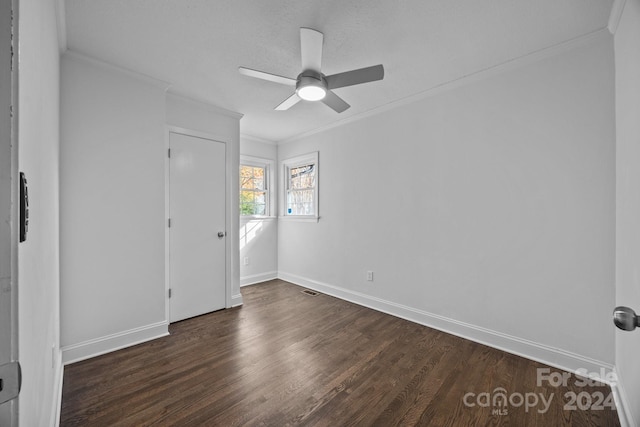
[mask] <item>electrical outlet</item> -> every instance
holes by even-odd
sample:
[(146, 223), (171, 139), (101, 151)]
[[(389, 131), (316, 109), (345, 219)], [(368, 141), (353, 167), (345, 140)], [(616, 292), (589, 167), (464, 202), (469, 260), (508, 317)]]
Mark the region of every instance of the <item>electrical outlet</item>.
[(373, 281), (374, 279), (373, 274), (374, 276), (374, 272), (372, 271), (367, 271), (366, 276), (366, 280), (369, 281)]
[(244, 257), (244, 266), (248, 266), (250, 263), (250, 258), (248, 257)]

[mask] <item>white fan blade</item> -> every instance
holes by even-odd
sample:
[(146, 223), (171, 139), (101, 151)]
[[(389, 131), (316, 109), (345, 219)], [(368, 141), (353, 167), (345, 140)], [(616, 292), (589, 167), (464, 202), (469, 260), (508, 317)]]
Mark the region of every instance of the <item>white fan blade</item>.
[(251, 77), (257, 78), (281, 84), (292, 86), (296, 86), (296, 80), (294, 79), (277, 75), (256, 70), (251, 69), (244, 67), (239, 67), (238, 70), (241, 74)]
[(321, 73), (322, 52), (323, 42), (323, 34), (315, 30), (308, 28), (300, 28), (301, 50), (302, 71), (311, 70)]
[(336, 74), (326, 77), (327, 85), (329, 89), (333, 89), (350, 86), (373, 81), (382, 80), (384, 76), (384, 70), (383, 65), (378, 65), (374, 66), (359, 69)]
[(338, 113), (340, 113), (344, 111), (351, 106), (333, 92), (328, 90), (326, 94), (325, 98), (322, 99), (322, 102), (331, 108)]
[(275, 106), (275, 110), (281, 111), (282, 110), (286, 110), (288, 109), (300, 101), (302, 99), (295, 93), (294, 92), (291, 96), (286, 99), (276, 107)]

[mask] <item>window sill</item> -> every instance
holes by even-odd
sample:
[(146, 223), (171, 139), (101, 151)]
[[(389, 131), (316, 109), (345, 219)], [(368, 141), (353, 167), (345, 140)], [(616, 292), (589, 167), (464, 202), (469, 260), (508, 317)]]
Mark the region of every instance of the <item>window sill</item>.
[(273, 216), (253, 215), (241, 215), (240, 218), (241, 221), (272, 221), (277, 219), (277, 217)]
[(291, 215), (293, 216), (279, 216), (278, 219), (281, 220), (297, 222), (312, 222), (316, 223), (319, 222), (320, 217), (316, 216), (295, 216)]

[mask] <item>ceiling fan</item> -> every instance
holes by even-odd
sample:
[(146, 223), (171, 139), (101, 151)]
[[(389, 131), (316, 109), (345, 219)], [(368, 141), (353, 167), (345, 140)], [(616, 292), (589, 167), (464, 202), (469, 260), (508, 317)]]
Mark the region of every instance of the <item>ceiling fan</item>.
[(286, 85), (295, 87), (295, 92), (276, 107), (275, 110), (287, 110), (301, 100), (312, 101), (321, 101), (340, 114), (351, 106), (331, 90), (335, 89), (383, 79), (384, 75), (383, 65), (377, 65), (326, 76), (321, 72), (321, 67), (323, 40), (323, 33), (309, 28), (300, 28), (302, 72), (294, 79), (243, 67), (238, 68), (239, 72), (244, 75)]

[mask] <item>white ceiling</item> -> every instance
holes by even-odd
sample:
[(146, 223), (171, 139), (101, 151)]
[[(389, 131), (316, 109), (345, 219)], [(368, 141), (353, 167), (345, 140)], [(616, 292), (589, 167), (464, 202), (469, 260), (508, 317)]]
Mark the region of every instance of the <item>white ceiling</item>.
[[(66, 0), (67, 47), (71, 50), (171, 83), (173, 91), (243, 114), (241, 133), (273, 141), (279, 141), (388, 104), (462, 77), (593, 32), (606, 27), (614, 0), (240, 0)], [(293, 91), (288, 87), (239, 75), (236, 67), (243, 66), (295, 78), (300, 71), (299, 27), (311, 27), (324, 33), (323, 71), (325, 75), (382, 63), (385, 68), (385, 80), (335, 90), (352, 107), (340, 115), (321, 103), (301, 102), (287, 111), (272, 110)]]

